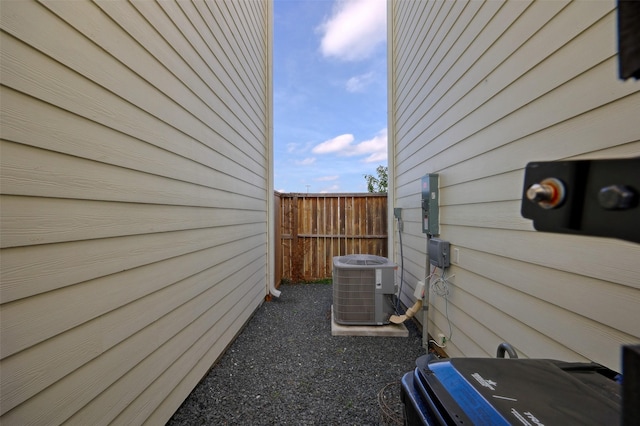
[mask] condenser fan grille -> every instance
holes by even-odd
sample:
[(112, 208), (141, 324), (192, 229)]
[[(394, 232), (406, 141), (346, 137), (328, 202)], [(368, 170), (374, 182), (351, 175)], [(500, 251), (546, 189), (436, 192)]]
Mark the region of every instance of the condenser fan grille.
[(338, 286), (334, 287), (334, 313), (338, 322), (349, 323), (375, 322), (375, 271), (371, 269), (362, 269), (358, 270), (350, 269), (342, 269), (335, 272), (335, 278), (338, 282)]
[(372, 255), (352, 255), (348, 256), (343, 256), (340, 261), (345, 265), (383, 265), (388, 262), (386, 258), (384, 258)]

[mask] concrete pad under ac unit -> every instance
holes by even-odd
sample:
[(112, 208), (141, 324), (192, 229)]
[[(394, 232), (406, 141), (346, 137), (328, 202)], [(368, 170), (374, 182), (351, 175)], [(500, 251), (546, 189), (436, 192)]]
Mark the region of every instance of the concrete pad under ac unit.
[(407, 327), (403, 324), (371, 325), (345, 325), (336, 323), (333, 312), (333, 305), (331, 311), (331, 318), (332, 322), (331, 327), (331, 332), (332, 336), (367, 336), (390, 337), (408, 337), (409, 333)]

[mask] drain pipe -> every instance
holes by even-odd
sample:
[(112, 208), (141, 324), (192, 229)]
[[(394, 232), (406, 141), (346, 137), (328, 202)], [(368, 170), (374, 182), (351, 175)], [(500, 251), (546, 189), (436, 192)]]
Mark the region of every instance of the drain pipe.
[[(265, 22), (267, 30), (267, 46), (268, 51), (266, 67), (266, 75), (264, 80), (266, 84), (267, 116), (266, 124), (267, 148), (267, 157), (265, 160), (265, 170), (267, 170), (267, 233), (267, 275), (269, 296), (280, 298), (281, 292), (275, 288), (275, 246), (276, 242), (275, 217), (276, 211), (275, 204), (274, 181), (274, 158), (273, 103), (273, 37), (273, 6), (272, 2), (267, 2), (266, 18)], [(282, 243), (278, 240), (278, 244)]]
[(405, 314), (401, 315), (391, 315), (389, 319), (391, 323), (398, 324), (402, 323), (408, 319), (412, 318), (415, 314), (421, 310), (423, 302), (424, 284), (422, 283), (418, 283), (414, 292), (414, 297), (416, 301), (413, 306), (406, 310)]
[(271, 284), (270, 282), (270, 289), (269, 287), (270, 294), (274, 297), (279, 298), (281, 294), (281, 291), (275, 288), (273, 281)]

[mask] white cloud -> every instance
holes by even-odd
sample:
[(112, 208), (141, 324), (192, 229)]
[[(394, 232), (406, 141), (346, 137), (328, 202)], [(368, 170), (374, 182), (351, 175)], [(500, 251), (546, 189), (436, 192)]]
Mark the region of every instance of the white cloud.
[(374, 81), (373, 72), (368, 73), (352, 77), (346, 83), (346, 90), (352, 93), (357, 92), (361, 92), (368, 85)]
[(364, 162), (369, 163), (378, 163), (387, 161), (388, 156), (386, 151), (384, 152), (379, 152), (373, 153), (367, 157), (364, 161)]
[(321, 143), (315, 146), (312, 150), (313, 153), (320, 154), (324, 154), (338, 152), (342, 152), (349, 148), (355, 137), (351, 134), (344, 134), (338, 136), (334, 138)]
[(343, 60), (352, 61), (367, 58), (379, 44), (386, 40), (386, 0), (337, 0), (332, 16), (318, 28), (323, 35), (320, 48), (322, 53), (325, 57), (335, 57)]
[(329, 154), (334, 153), (340, 156), (367, 156), (363, 161), (369, 163), (387, 161), (387, 128), (381, 130), (378, 134), (371, 139), (354, 144), (355, 137), (351, 134), (344, 134), (316, 145), (312, 150), (313, 153), (320, 154)]
[(315, 163), (316, 159), (315, 157), (308, 157), (302, 160), (297, 160), (294, 162), (298, 165), (305, 166)]
[(338, 179), (339, 177), (339, 175), (333, 175), (331, 176), (325, 176), (319, 177), (314, 180), (318, 181), (333, 181)]
[(376, 136), (371, 139), (362, 142), (356, 145), (355, 148), (356, 155), (369, 155), (363, 161), (368, 163), (386, 161), (387, 159), (388, 148), (387, 143), (387, 129), (385, 128), (379, 132)]

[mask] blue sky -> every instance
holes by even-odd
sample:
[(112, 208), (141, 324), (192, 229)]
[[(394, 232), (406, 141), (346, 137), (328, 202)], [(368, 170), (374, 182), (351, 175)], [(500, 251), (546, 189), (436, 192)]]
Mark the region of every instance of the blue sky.
[(365, 174), (376, 175), (375, 169), (379, 165), (387, 165), (386, 0), (274, 0), (274, 53), (273, 60), (275, 189), (282, 192), (366, 192)]

